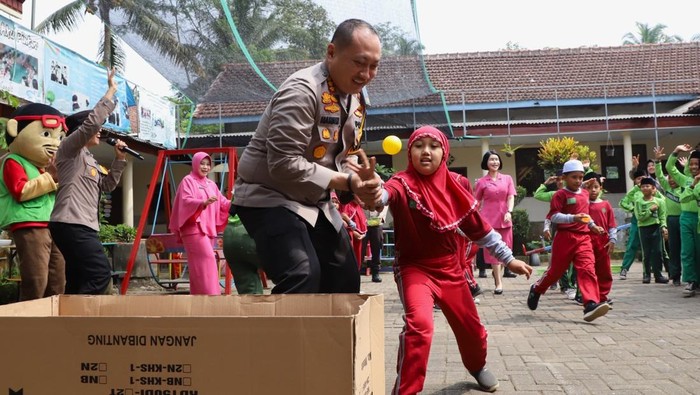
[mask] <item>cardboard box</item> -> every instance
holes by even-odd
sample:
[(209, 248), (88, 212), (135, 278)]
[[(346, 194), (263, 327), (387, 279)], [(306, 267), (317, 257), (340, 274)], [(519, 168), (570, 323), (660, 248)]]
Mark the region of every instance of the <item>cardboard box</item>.
[(383, 295), (338, 294), (334, 295), (289, 295), (199, 296), (177, 295), (75, 296), (64, 295), (8, 305), (0, 306), (0, 332), (2, 336), (2, 357), (0, 361), (0, 393), (22, 393), (26, 395), (67, 394), (132, 395), (324, 394), (383, 394), (385, 390)]

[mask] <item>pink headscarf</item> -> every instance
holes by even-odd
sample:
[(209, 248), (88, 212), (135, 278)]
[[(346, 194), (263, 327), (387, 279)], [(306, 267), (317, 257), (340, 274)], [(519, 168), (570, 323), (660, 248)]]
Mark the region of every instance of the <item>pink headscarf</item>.
[[(424, 126), (411, 133), (408, 144), (408, 166), (406, 170), (395, 174), (394, 177), (402, 183), (408, 195), (416, 204), (421, 213), (431, 220), (431, 227), (438, 232), (445, 232), (457, 228), (464, 219), (476, 209), (476, 202), (463, 186), (451, 175), (446, 164), (446, 160), (449, 156), (449, 145), (446, 137), (441, 131), (431, 126)], [(433, 174), (426, 176), (419, 173), (413, 166), (411, 160), (411, 148), (415, 141), (424, 137), (432, 137), (441, 143), (443, 150), (442, 162)]]
[[(228, 210), (231, 202), (223, 196), (214, 182), (203, 176), (199, 172), (200, 163), (207, 157), (212, 164), (211, 156), (203, 152), (198, 152), (193, 155), (191, 172), (183, 178), (177, 190), (170, 220), (169, 229), (179, 237), (182, 227), (187, 224), (190, 219), (196, 216), (195, 220), (201, 232), (210, 237), (216, 237), (219, 231), (223, 231), (228, 219)], [(217, 196), (218, 200), (203, 209), (202, 204), (209, 196)]]

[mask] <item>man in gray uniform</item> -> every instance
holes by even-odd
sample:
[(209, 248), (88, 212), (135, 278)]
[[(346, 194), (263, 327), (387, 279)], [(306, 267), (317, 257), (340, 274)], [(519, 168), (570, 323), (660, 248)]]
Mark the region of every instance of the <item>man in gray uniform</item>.
[[(255, 241), (262, 268), (275, 284), (272, 293), (356, 293), (361, 288), (358, 267), (341, 217), (330, 201), (330, 189), (349, 199), (353, 193), (366, 202), (376, 202), (380, 198), (379, 179), (373, 172), (373, 161), (368, 161), (359, 148), (365, 116), (365, 103), (361, 91), (375, 77), (381, 55), (381, 44), (377, 33), (371, 25), (361, 20), (351, 19), (343, 22), (338, 26), (328, 47), (325, 61), (296, 72), (283, 83), (268, 105), (254, 135), (239, 161), (232, 214), (237, 214), (250, 235)], [(358, 155), (364, 159), (362, 168), (356, 173), (350, 169), (348, 162), (357, 163)]]

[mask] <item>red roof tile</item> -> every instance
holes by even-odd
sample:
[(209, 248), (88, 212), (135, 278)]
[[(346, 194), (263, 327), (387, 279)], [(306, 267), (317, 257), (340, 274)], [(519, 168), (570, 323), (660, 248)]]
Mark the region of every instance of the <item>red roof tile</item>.
[[(620, 97), (676, 95), (700, 95), (700, 42), (689, 43), (632, 45), (627, 46), (487, 52), (425, 55), (426, 70), (435, 89), (444, 91), (448, 104), (461, 104), (463, 99), (468, 103), (481, 103), (529, 100), (558, 100), (612, 97)], [(230, 117), (261, 114), (272, 92), (247, 64), (230, 64), (217, 78), (197, 107), (195, 118)], [(374, 107), (394, 107), (412, 104), (423, 105), (439, 103), (439, 96), (428, 92), (419, 63), (415, 57), (383, 58), (377, 78), (367, 87)], [(312, 65), (317, 61), (277, 62), (257, 65), (276, 87), (296, 70)]]

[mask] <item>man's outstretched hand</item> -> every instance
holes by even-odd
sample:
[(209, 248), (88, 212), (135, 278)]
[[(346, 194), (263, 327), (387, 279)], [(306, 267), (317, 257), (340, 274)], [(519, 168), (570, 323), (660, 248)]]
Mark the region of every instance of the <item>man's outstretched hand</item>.
[(374, 210), (378, 203), (381, 197), (381, 179), (374, 170), (376, 165), (376, 157), (369, 158), (361, 148), (357, 153), (361, 163), (347, 162), (348, 167), (360, 177), (352, 177), (352, 191), (362, 202), (367, 209)]

